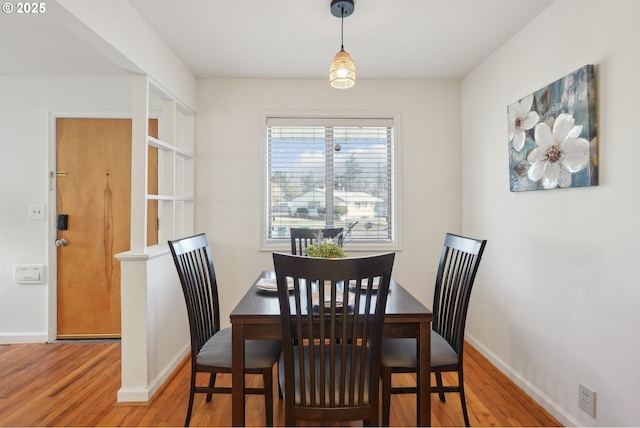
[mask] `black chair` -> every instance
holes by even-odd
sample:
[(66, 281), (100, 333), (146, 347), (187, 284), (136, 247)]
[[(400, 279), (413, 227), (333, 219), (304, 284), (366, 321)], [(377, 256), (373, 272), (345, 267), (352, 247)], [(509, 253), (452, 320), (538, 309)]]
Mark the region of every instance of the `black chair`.
[(314, 242), (319, 232), (322, 232), (322, 236), (325, 238), (334, 238), (342, 232), (343, 232), (343, 228), (308, 229), (304, 228), (290, 228), (291, 250), (291, 254), (296, 255), (305, 255), (305, 248)]
[[(273, 258), (277, 281), (283, 336), (283, 351), (279, 364), (279, 370), (285, 386), (285, 426), (292, 426), (299, 420), (325, 423), (361, 420), (366, 424), (378, 425), (380, 357), (384, 316), (389, 285), (395, 254), (391, 253), (368, 257), (333, 259), (316, 258), (274, 253)], [(289, 282), (293, 283), (293, 290), (289, 292)]]
[[(467, 311), (472, 288), (482, 255), (486, 244), (486, 240), (476, 240), (447, 233), (438, 268), (434, 293), (433, 308), (433, 319), (431, 335), (431, 371), (435, 374), (436, 385), (431, 387), (431, 392), (437, 392), (441, 401), (445, 403), (445, 393), (458, 392), (460, 396), (465, 425), (469, 427), (469, 420), (465, 401), (463, 371), (463, 355), (464, 335)], [(417, 387), (392, 387), (391, 380), (393, 373), (415, 373), (417, 365), (416, 356), (416, 339), (384, 339), (382, 347), (382, 424), (388, 427), (391, 393), (418, 393)], [(444, 386), (442, 380), (442, 372), (458, 372), (458, 386)], [(418, 420), (420, 410), (417, 405)]]
[[(215, 387), (216, 373), (231, 373), (232, 365), (232, 337), (230, 328), (220, 329), (220, 318), (217, 283), (209, 245), (205, 234), (198, 235), (168, 242), (176, 266), (186, 302), (191, 338), (191, 380), (190, 395), (185, 425), (189, 426), (195, 393), (207, 393), (206, 402), (210, 401), (213, 393), (231, 393), (231, 387)], [(281, 353), (281, 342), (274, 340), (247, 340), (245, 346), (245, 374), (261, 374), (264, 381), (264, 388), (246, 388), (248, 394), (265, 394), (266, 420), (267, 426), (273, 426), (273, 367)], [(210, 377), (208, 386), (196, 385), (196, 375), (200, 372), (210, 373)]]

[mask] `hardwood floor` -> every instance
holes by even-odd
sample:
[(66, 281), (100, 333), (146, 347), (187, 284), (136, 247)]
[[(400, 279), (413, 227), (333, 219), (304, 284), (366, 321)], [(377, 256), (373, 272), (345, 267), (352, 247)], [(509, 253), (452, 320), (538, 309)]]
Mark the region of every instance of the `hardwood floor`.
[[(81, 343), (65, 342), (49, 344), (22, 344), (0, 345), (0, 426), (182, 426), (187, 408), (190, 368), (186, 360), (147, 406), (116, 403), (116, 394), (120, 384), (120, 344), (116, 342)], [(559, 426), (558, 422), (514, 385), (471, 346), (466, 346), (465, 362), (467, 402), (471, 426)], [(195, 400), (191, 426), (229, 426), (231, 422), (231, 396), (223, 394), (218, 395), (208, 404), (200, 393)], [(432, 394), (432, 426), (461, 426), (463, 421), (458, 394), (448, 395), (447, 403), (442, 403)], [(415, 395), (398, 395), (392, 397), (390, 423), (395, 426), (415, 426)], [(264, 426), (264, 401), (262, 396), (248, 396), (246, 424), (252, 426)], [(283, 401), (275, 399), (274, 424), (280, 427), (283, 423)], [(401, 383), (410, 381), (408, 375), (398, 375), (393, 381)], [(248, 378), (248, 382), (261, 382), (258, 376)], [(221, 376), (221, 380), (230, 383), (230, 376)]]

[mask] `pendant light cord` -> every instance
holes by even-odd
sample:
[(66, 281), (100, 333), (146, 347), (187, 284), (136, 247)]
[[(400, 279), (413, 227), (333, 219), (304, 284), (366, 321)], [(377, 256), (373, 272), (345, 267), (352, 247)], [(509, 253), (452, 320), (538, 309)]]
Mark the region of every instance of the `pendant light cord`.
[(344, 37), (343, 32), (344, 32), (343, 27), (345, 11), (343, 6), (341, 6), (341, 50), (344, 50), (344, 46), (343, 41)]

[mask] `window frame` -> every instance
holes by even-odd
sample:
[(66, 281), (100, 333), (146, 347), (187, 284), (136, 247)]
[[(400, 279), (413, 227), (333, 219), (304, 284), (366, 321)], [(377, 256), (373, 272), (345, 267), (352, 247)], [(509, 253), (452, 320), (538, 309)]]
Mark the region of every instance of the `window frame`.
[(350, 253), (359, 252), (382, 251), (401, 251), (401, 222), (399, 218), (400, 209), (401, 181), (400, 167), (401, 163), (401, 138), (400, 134), (401, 124), (401, 116), (398, 112), (376, 113), (365, 112), (361, 113), (347, 112), (306, 112), (302, 114), (298, 111), (286, 112), (280, 111), (276, 112), (264, 111), (260, 113), (260, 147), (259, 166), (262, 177), (260, 190), (261, 202), (259, 217), (260, 226), (259, 251), (290, 251), (290, 242), (287, 238), (279, 242), (267, 241), (267, 231), (269, 208), (268, 191), (267, 187), (269, 182), (267, 161), (268, 137), (268, 122), (272, 120), (303, 120), (316, 123), (322, 126), (328, 126), (333, 121), (337, 126), (346, 125), (350, 119), (365, 121), (369, 118), (373, 122), (382, 119), (390, 120), (393, 124), (392, 135), (392, 196), (392, 205), (391, 209), (392, 225), (391, 242), (351, 242), (347, 244)]

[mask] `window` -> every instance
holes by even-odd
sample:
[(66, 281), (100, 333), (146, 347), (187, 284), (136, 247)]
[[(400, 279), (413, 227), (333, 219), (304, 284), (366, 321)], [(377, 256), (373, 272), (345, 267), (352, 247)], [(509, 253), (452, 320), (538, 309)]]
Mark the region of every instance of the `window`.
[(267, 243), (289, 242), (289, 227), (311, 228), (340, 227), (347, 228), (355, 224), (351, 232), (350, 243), (389, 244), (394, 242), (395, 231), (394, 144), (394, 119), (347, 119), (267, 117), (267, 132), (266, 169), (267, 173), (266, 224), (265, 231)]

